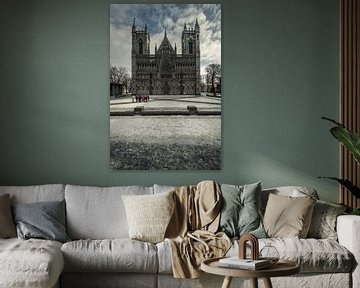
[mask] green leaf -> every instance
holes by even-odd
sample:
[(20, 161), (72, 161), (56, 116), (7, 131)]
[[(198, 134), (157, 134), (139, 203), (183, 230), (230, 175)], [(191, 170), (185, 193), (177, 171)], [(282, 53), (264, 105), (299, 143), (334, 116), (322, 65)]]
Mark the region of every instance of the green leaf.
[(340, 123), (330, 118), (324, 117), (321, 118), (328, 121), (329, 121), (337, 125), (338, 126), (343, 127), (345, 126)]
[(352, 215), (356, 215), (360, 216), (360, 208), (355, 208), (349, 213)]
[(338, 126), (334, 127), (330, 130), (332, 135), (346, 147), (352, 154), (359, 165), (360, 165), (360, 136), (354, 132), (349, 130), (342, 124), (332, 119), (326, 117), (322, 117), (322, 119), (324, 119), (333, 123), (337, 125)]
[(352, 193), (356, 198), (360, 198), (360, 188), (354, 185), (351, 181), (344, 179), (342, 179), (334, 177), (317, 177), (320, 178), (324, 178), (336, 181), (339, 183)]
[(358, 163), (360, 166), (360, 136), (355, 133), (351, 131), (350, 131), (344, 127), (342, 127), (336, 126), (338, 127), (334, 127), (330, 130), (333, 136), (343, 144), (353, 155), (355, 159)]

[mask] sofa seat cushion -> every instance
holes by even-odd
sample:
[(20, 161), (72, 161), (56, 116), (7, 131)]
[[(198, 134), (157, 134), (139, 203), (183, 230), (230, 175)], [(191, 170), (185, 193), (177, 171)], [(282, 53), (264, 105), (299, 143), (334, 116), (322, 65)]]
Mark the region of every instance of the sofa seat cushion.
[(163, 241), (161, 242), (156, 244), (158, 253), (158, 259), (159, 267), (158, 272), (161, 274), (172, 274), (171, 251), (171, 249), (169, 241)]
[(293, 261), (301, 265), (301, 272), (350, 272), (354, 264), (354, 256), (343, 246), (342, 246), (336, 241), (328, 239), (315, 239), (311, 238), (303, 239), (277, 238), (271, 238), (269, 239), (262, 239), (260, 248), (266, 245), (274, 246), (278, 251), (281, 258)]
[[(342, 246), (336, 241), (328, 239), (318, 239), (308, 238), (304, 239), (294, 238), (268, 238), (266, 239), (259, 239), (259, 247), (260, 251), (266, 245), (275, 247), (278, 252), (281, 259), (285, 259), (293, 261), (300, 265), (302, 274), (311, 272), (313, 273), (342, 272), (350, 272), (355, 262), (352, 254), (343, 246)], [(236, 255), (238, 248), (237, 242), (236, 241), (228, 253), (228, 256)]]
[(63, 270), (64, 264), (64, 260), (61, 251), (61, 242), (37, 239), (24, 240), (16, 238), (12, 238), (10, 239), (0, 239), (0, 287), (25, 287), (29, 288), (34, 287), (40, 288), (45, 287), (50, 287), (54, 286)]
[[(268, 238), (266, 239), (259, 239), (259, 248), (260, 250), (266, 245), (274, 246), (280, 254), (280, 258), (294, 261), (300, 265), (302, 273), (323, 273), (332, 272), (336, 273), (345, 272), (350, 272), (355, 262), (352, 254), (344, 247), (334, 240), (326, 239), (319, 239), (277, 238)], [(159, 273), (167, 274), (172, 273), (171, 258), (171, 249), (166, 240), (157, 244), (159, 264)], [(227, 254), (227, 256), (233, 256), (238, 255), (238, 243), (236, 240)]]
[(296, 262), (301, 265), (301, 271), (304, 272), (350, 272), (353, 266), (354, 260), (353, 255), (343, 246), (342, 246), (336, 241), (328, 239), (314, 239), (310, 238), (306, 239), (295, 239), (285, 238), (283, 239), (277, 238), (263, 240), (264, 245), (270, 245), (275, 247), (278, 251), (280, 255), (280, 258), (291, 260)]
[(63, 245), (61, 249), (63, 253), (65, 262), (65, 272), (122, 272), (145, 273), (156, 273), (158, 267), (156, 245), (149, 243), (125, 238), (120, 239), (88, 240), (80, 240), (68, 242)]

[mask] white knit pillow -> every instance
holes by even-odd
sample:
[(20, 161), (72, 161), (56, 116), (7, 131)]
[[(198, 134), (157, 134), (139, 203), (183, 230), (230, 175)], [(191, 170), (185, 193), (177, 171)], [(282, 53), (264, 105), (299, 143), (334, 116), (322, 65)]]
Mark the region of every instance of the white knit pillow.
[(129, 238), (154, 243), (161, 242), (164, 238), (165, 233), (169, 222), (172, 216), (174, 210), (175, 204), (173, 196), (173, 191), (151, 195), (126, 195), (122, 196), (126, 212), (129, 229)]

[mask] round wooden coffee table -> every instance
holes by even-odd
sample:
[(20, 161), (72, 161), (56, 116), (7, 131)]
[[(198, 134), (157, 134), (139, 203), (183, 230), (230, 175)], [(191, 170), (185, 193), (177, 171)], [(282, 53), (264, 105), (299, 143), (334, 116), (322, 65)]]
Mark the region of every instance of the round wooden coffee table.
[(252, 278), (253, 288), (258, 288), (258, 278), (263, 278), (264, 282), (266, 288), (272, 288), (270, 277), (289, 276), (300, 272), (300, 266), (294, 262), (286, 260), (280, 260), (275, 264), (268, 268), (259, 270), (249, 270), (233, 268), (224, 267), (220, 266), (218, 260), (222, 258), (212, 258), (203, 261), (201, 265), (201, 270), (211, 274), (221, 275), (225, 277), (222, 288), (229, 288), (233, 277)]

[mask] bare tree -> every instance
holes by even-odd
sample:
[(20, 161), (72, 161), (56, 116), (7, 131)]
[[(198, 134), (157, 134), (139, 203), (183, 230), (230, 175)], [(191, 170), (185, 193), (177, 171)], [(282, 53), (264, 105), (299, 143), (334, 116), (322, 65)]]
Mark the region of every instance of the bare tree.
[(205, 69), (207, 77), (206, 78), (208, 82), (208, 86), (210, 83), (211, 87), (210, 92), (213, 92), (215, 96), (216, 93), (215, 84), (219, 84), (220, 83), (221, 75), (221, 65), (219, 64), (209, 64)]
[(131, 79), (130, 76), (129, 72), (128, 72), (126, 67), (122, 67), (112, 66), (110, 68), (110, 83), (119, 84), (123, 84), (127, 92), (128, 88)]
[(115, 66), (111, 66), (110, 69), (110, 83), (115, 84), (119, 84), (120, 82), (119, 74), (118, 72), (118, 68)]
[(124, 75), (123, 80), (123, 84), (125, 88), (126, 93), (128, 93), (129, 88), (130, 86), (131, 78), (129, 74), (127, 73), (125, 74)]

